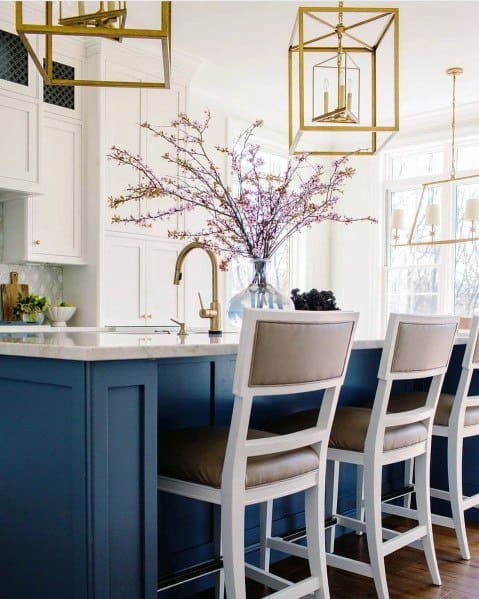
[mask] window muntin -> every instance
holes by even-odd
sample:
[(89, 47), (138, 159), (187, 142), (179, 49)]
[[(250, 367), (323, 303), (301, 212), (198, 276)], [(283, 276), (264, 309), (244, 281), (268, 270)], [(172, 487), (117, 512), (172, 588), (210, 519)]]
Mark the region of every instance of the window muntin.
[[(478, 242), (432, 246), (394, 247), (390, 242), (391, 238), (389, 229), (385, 234), (388, 240), (387, 257), (386, 307), (388, 311), (402, 311), (422, 313), (433, 313), (439, 311), (453, 311), (462, 315), (471, 315), (479, 306), (479, 247)], [(402, 208), (406, 210), (407, 231), (402, 232), (402, 242), (407, 240), (422, 189), (421, 183), (435, 179), (449, 179), (450, 153), (445, 143), (442, 149), (438, 146), (432, 149), (427, 148), (422, 152), (395, 154), (388, 157), (386, 170), (388, 178), (386, 193), (389, 222), (393, 208)], [(442, 223), (438, 238), (466, 238), (470, 236), (471, 223), (463, 219), (467, 199), (479, 196), (479, 179), (427, 188), (415, 234), (415, 240), (429, 240), (429, 228), (424, 225), (425, 206), (430, 203), (441, 203)], [(479, 143), (457, 146), (457, 177), (479, 170)]]

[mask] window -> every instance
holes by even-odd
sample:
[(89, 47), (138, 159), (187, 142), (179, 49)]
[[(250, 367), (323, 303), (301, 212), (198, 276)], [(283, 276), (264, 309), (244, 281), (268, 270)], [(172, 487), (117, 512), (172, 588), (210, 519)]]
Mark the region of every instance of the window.
[[(478, 242), (431, 246), (396, 247), (391, 243), (390, 220), (392, 209), (404, 208), (408, 230), (403, 232), (401, 241), (405, 241), (412, 225), (422, 190), (422, 183), (436, 179), (448, 179), (451, 160), (450, 149), (446, 143), (418, 152), (408, 152), (389, 154), (386, 159), (386, 215), (387, 263), (386, 302), (387, 312), (398, 312), (433, 313), (442, 311), (470, 315), (479, 307), (479, 247)], [(479, 179), (465, 181), (426, 188), (422, 207), (438, 202), (441, 206), (441, 236), (445, 238), (468, 238), (471, 225), (463, 219), (466, 202), (469, 198), (479, 197)], [(459, 176), (479, 172), (479, 143), (458, 145), (456, 161)], [(416, 230), (417, 235), (427, 239), (429, 228), (424, 225), (425, 210), (420, 211)]]

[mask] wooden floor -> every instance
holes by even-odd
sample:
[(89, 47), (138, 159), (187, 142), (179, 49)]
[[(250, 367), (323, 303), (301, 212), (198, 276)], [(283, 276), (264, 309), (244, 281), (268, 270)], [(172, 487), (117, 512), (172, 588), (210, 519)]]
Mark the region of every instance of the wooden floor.
[[(435, 527), (435, 544), (442, 581), (442, 587), (436, 587), (431, 584), (428, 570), (422, 552), (408, 548), (397, 551), (386, 558), (386, 566), (389, 590), (391, 599), (407, 598), (422, 599), (468, 599), (479, 598), (479, 524), (468, 524), (468, 535), (472, 559), (468, 562), (461, 560), (456, 541), (454, 531), (441, 527)], [(373, 599), (377, 597), (372, 580), (332, 568), (328, 568), (328, 573), (331, 599)], [(365, 538), (351, 534), (338, 539), (336, 547), (338, 553), (367, 561), (367, 547)], [(306, 561), (295, 558), (282, 560), (272, 571), (292, 580), (298, 580), (308, 575)], [(254, 583), (248, 583), (247, 599), (258, 599), (268, 594), (267, 590)], [(202, 593), (196, 599), (209, 599), (215, 595), (211, 593)], [(394, 525), (388, 519), (388, 527)]]

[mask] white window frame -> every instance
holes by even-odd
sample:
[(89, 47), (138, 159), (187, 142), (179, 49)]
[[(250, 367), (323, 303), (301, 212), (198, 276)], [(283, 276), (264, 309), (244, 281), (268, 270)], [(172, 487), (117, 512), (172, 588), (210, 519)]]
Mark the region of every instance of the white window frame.
[[(384, 261), (382, 326), (385, 327), (388, 317), (388, 276), (391, 269), (389, 262), (389, 255), (392, 231), (390, 226), (391, 206), (391, 193), (411, 189), (416, 189), (424, 183), (434, 180), (448, 179), (450, 175), (452, 157), (450, 140), (445, 137), (439, 141), (420, 144), (410, 144), (399, 146), (393, 150), (384, 152), (382, 164), (383, 180), (383, 187), (382, 191), (384, 215)], [(440, 151), (444, 153), (442, 171), (431, 175), (397, 179), (391, 179), (391, 163), (393, 158), (410, 152), (416, 154)], [(454, 313), (454, 294), (455, 244), (437, 246), (440, 250), (440, 262), (437, 266), (439, 279), (438, 294), (438, 312)], [(453, 226), (455, 225), (453, 185), (445, 186), (441, 191), (441, 209), (442, 215), (441, 236), (446, 239), (454, 236)], [(479, 136), (460, 137), (456, 142), (456, 163), (459, 149), (472, 145), (479, 145)], [(456, 171), (456, 177), (478, 174), (479, 170), (479, 163), (478, 169)], [(402, 234), (407, 235), (408, 231)]]

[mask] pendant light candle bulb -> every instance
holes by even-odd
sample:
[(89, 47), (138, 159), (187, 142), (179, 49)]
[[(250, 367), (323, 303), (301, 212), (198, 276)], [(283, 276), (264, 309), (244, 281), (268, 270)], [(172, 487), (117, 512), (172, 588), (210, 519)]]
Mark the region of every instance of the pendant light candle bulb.
[(350, 77), (347, 81), (347, 108), (350, 112), (352, 108), (352, 91), (350, 91), (352, 88), (352, 81)]
[(479, 221), (479, 197), (475, 198), (471, 198), (466, 201), (464, 217), (465, 221)]
[(440, 204), (431, 204), (426, 207), (425, 220), (425, 224), (428, 226), (435, 227), (440, 225), (441, 221)]
[(328, 113), (329, 111), (329, 81), (326, 77), (323, 82), (323, 110), (324, 114)]

